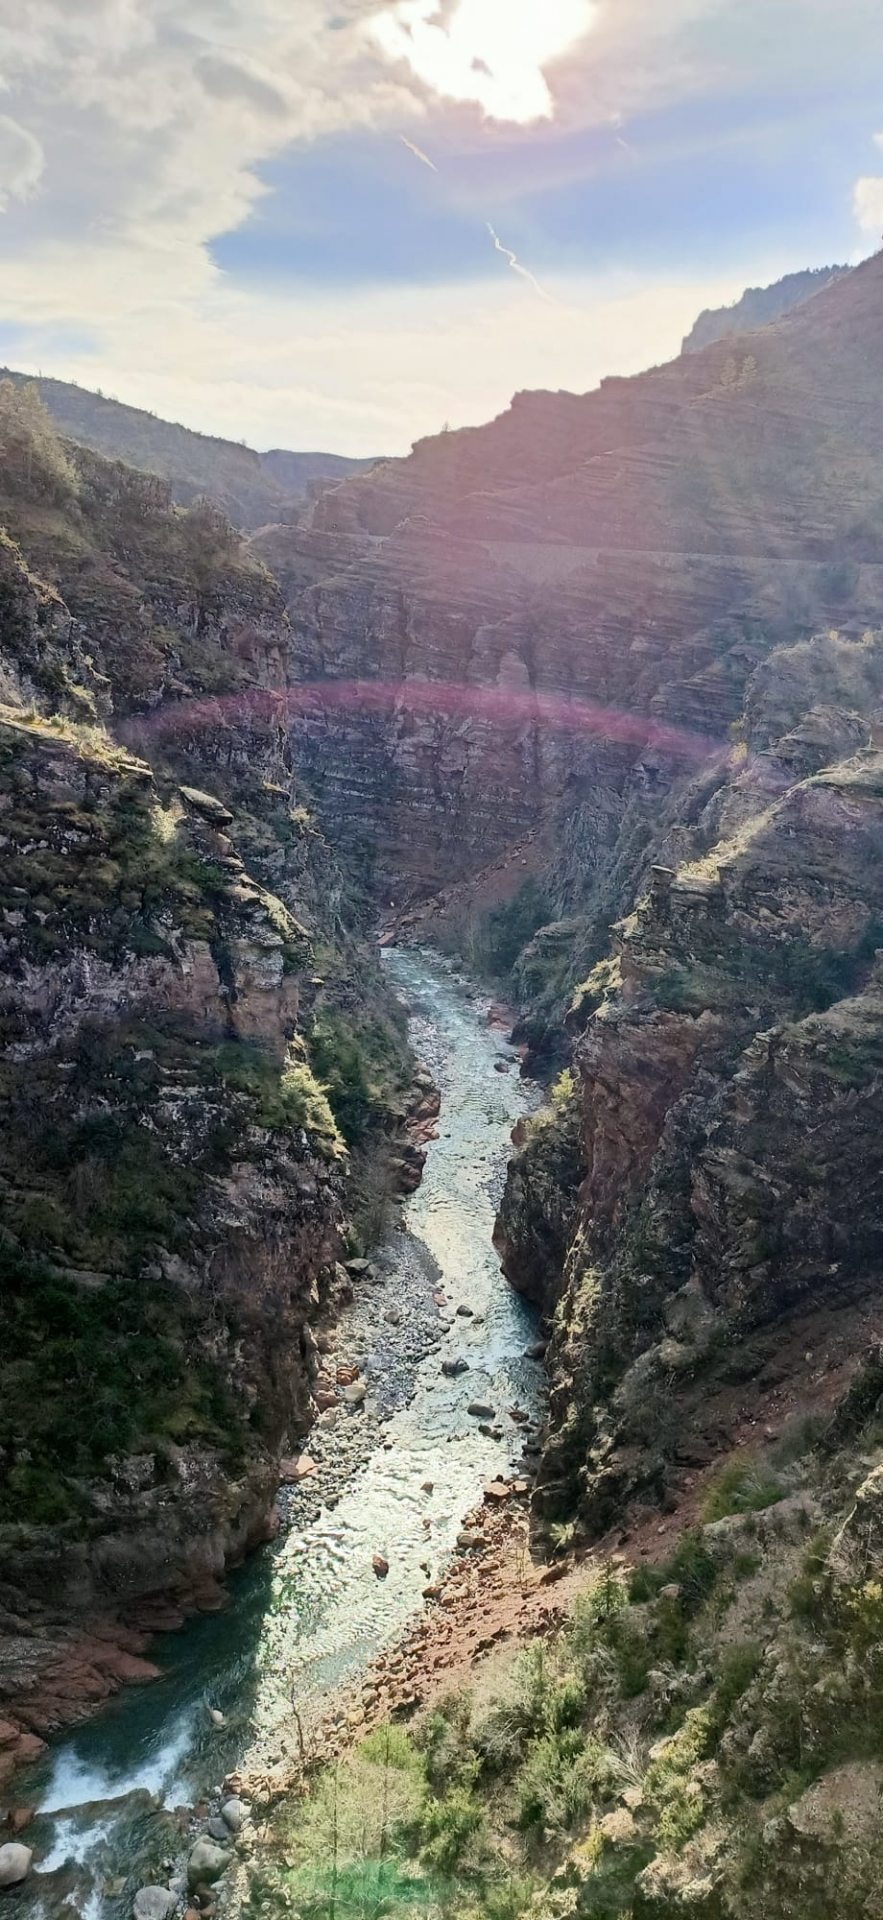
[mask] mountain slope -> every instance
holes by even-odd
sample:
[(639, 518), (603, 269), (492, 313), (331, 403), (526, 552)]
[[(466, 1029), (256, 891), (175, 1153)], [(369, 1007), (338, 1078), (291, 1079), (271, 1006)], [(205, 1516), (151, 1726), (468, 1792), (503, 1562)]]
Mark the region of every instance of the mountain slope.
[[(297, 453), (278, 449), (263, 455), (242, 444), (194, 431), (75, 384), (41, 376), (33, 382), (60, 431), (81, 445), (169, 481), (176, 504), (188, 505), (204, 494), (217, 502), (237, 527), (248, 528), (297, 518), (312, 488), (323, 482), (333, 482), (368, 468), (373, 462), (317, 452)], [(0, 368), (0, 377), (22, 385), (31, 378)]]
[(836, 265), (792, 273), (764, 288), (756, 287), (747, 289), (739, 299), (725, 307), (703, 310), (682, 343), (683, 353), (696, 352), (719, 339), (757, 329), (778, 319), (808, 298), (850, 271), (848, 266)]

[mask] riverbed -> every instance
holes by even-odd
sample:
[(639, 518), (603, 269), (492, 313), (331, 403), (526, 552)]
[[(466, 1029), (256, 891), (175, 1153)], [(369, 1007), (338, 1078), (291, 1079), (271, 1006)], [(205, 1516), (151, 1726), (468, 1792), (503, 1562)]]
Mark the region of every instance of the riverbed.
[[(488, 1017), (488, 1003), (437, 956), (395, 949), (384, 957), (392, 979), (409, 1009), (413, 1045), (440, 1088), (441, 1108), (422, 1183), (374, 1257), (336, 1334), (336, 1356), (359, 1365), (368, 1390), (361, 1407), (341, 1406), (322, 1416), (307, 1442), (316, 1472), (282, 1497), (282, 1526), (276, 1540), (231, 1579), (228, 1610), (195, 1620), (149, 1649), (163, 1676), (149, 1687), (127, 1689), (85, 1726), (56, 1743), (39, 1770), (18, 1785), (18, 1799), (36, 1802), (40, 1812), (24, 1836), (35, 1851), (34, 1871), (14, 1903), (18, 1914), (53, 1916), (72, 1909), (90, 1920), (128, 1916), (137, 1886), (170, 1878), (195, 1804), (214, 1791), (227, 1771), (271, 1769), (293, 1756), (300, 1731), (333, 1715), (335, 1700), (383, 1648), (397, 1640), (423, 1604), (423, 1590), (446, 1568), (462, 1521), (487, 1481), (516, 1467), (541, 1400), (542, 1366), (525, 1355), (536, 1331), (529, 1309), (506, 1286), (491, 1240), (514, 1124), (537, 1104), (539, 1090), (521, 1076), (516, 1053)], [(374, 1569), (377, 1556), (389, 1564), (384, 1578)]]

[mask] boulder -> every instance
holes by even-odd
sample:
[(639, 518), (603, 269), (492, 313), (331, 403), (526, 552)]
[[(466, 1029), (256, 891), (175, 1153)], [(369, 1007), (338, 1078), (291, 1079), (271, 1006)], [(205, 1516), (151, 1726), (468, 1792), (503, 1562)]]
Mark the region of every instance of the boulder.
[(353, 1407), (358, 1407), (362, 1405), (367, 1395), (367, 1384), (363, 1381), (359, 1380), (342, 1389), (342, 1397), (345, 1403)]
[(385, 1578), (389, 1572), (389, 1562), (381, 1553), (375, 1553), (372, 1559), (372, 1567), (375, 1574), (378, 1578)]
[(17, 1885), (25, 1879), (29, 1871), (33, 1856), (33, 1851), (22, 1843), (12, 1842), (0, 1846), (0, 1888), (6, 1888)]
[(480, 1420), (494, 1420), (496, 1409), (490, 1404), (479, 1401), (474, 1401), (468, 1404), (467, 1412), (470, 1416)]
[(245, 1818), (246, 1810), (244, 1802), (238, 1797), (232, 1797), (221, 1806), (221, 1818), (231, 1833), (238, 1833), (241, 1829)]
[(159, 1886), (145, 1886), (136, 1893), (133, 1904), (134, 1920), (169, 1920), (177, 1904), (175, 1894), (165, 1887)]
[(280, 1462), (280, 1478), (283, 1484), (297, 1484), (316, 1472), (316, 1464), (308, 1454), (304, 1453), (299, 1456), (285, 1459)]
[(230, 1865), (233, 1858), (232, 1852), (216, 1843), (209, 1835), (203, 1835), (198, 1838), (189, 1855), (187, 1872), (188, 1884), (192, 1889), (202, 1884), (212, 1885), (220, 1878)]
[(450, 1378), (454, 1378), (468, 1370), (468, 1363), (464, 1358), (459, 1357), (452, 1359), (447, 1359), (442, 1362), (441, 1370), (443, 1375)]

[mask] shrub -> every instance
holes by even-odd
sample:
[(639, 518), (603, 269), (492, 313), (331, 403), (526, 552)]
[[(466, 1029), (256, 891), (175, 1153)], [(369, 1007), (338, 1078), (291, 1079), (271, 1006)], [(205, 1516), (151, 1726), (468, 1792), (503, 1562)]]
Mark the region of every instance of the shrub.
[(775, 1503), (783, 1497), (786, 1487), (761, 1456), (742, 1455), (729, 1462), (711, 1483), (702, 1505), (702, 1518), (707, 1524), (728, 1516), (758, 1512)]

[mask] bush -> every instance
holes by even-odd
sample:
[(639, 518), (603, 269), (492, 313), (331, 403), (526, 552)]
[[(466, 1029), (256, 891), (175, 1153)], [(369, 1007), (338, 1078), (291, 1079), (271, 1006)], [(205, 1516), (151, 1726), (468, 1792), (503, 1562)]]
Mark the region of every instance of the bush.
[(760, 1456), (742, 1455), (732, 1460), (711, 1483), (702, 1505), (702, 1518), (707, 1524), (728, 1516), (758, 1512), (774, 1504), (784, 1496), (785, 1487), (769, 1465)]

